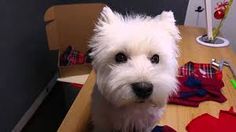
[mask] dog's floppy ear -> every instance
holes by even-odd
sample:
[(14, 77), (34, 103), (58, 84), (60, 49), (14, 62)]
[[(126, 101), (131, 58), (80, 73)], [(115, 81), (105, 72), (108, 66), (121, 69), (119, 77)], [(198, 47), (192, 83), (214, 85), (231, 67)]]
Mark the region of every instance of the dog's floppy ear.
[(162, 26), (171, 34), (174, 39), (178, 42), (181, 38), (179, 34), (180, 34), (178, 29), (175, 23), (176, 21), (174, 17), (174, 15), (172, 11), (163, 11), (160, 15), (156, 16), (156, 19), (160, 20), (158, 21), (161, 22)]
[(119, 14), (116, 12), (112, 11), (110, 7), (106, 6), (105, 6), (101, 12), (101, 15), (99, 19), (98, 23), (100, 26), (106, 24), (112, 24), (114, 22), (119, 20), (120, 14)]

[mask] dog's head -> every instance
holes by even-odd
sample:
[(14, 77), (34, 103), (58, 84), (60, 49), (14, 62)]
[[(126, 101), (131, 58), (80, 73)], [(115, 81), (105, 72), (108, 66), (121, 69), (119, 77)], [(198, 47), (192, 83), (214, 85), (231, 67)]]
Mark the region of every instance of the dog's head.
[(136, 103), (149, 103), (158, 106), (162, 106), (166, 103), (168, 96), (176, 90), (177, 86), (176, 74), (177, 66), (178, 46), (176, 45), (177, 41), (181, 39), (179, 35), (179, 31), (175, 24), (175, 20), (172, 12), (163, 12), (159, 15), (155, 17), (143, 16), (139, 15), (133, 16), (123, 16), (117, 12), (113, 12), (109, 7), (104, 7), (95, 29), (94, 28), (95, 33), (90, 42), (90, 46), (93, 50), (90, 54), (93, 59), (92, 63), (97, 75), (97, 80), (96, 84), (98, 89), (105, 98), (114, 105), (118, 107)]

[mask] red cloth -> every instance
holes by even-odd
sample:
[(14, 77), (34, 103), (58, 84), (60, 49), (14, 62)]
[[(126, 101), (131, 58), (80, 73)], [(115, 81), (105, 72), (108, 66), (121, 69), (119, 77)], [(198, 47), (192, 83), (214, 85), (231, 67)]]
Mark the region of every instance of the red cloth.
[(199, 116), (194, 119), (186, 126), (186, 130), (189, 132), (235, 132), (236, 130), (236, 112), (234, 112), (232, 106), (231, 109), (229, 111), (225, 111), (221, 110), (219, 114), (219, 118), (216, 118), (206, 113)]
[(236, 111), (235, 113), (232, 106), (231, 109), (229, 111), (225, 111), (221, 110), (220, 112), (219, 119), (219, 125), (223, 125), (221, 126), (223, 127), (225, 132), (233, 132), (233, 131), (235, 132), (236, 130)]
[(78, 88), (79, 89), (83, 87), (83, 84), (73, 83), (71, 83), (71, 86), (74, 88)]
[[(198, 107), (199, 104), (204, 101), (216, 101), (221, 103), (226, 101), (226, 99), (221, 92), (222, 87), (223, 89), (224, 84), (222, 80), (222, 72), (212, 68), (209, 68), (210, 64), (199, 64), (191, 62), (189, 62), (183, 66), (179, 68), (179, 75), (178, 79), (179, 83), (179, 89), (177, 93), (177, 94), (171, 96), (169, 99), (168, 103), (171, 104), (176, 104), (183, 105), (187, 106)], [(183, 92), (193, 92), (197, 90), (197, 88), (193, 87), (186, 86), (186, 84), (185, 83), (190, 76), (195, 78), (199, 81), (201, 82), (201, 87), (197, 87), (207, 91), (207, 94), (204, 96), (199, 96), (195, 95), (187, 98), (184, 98), (180, 97), (180, 93)]]
[(206, 78), (197, 78), (201, 81), (202, 85), (201, 87), (207, 91), (207, 92), (206, 96), (200, 97), (202, 96), (194, 96), (187, 98), (181, 98), (179, 95), (180, 92), (190, 92), (196, 90), (193, 88), (191, 88), (187, 86), (186, 87), (184, 83), (187, 79), (187, 77), (178, 77), (179, 83), (180, 83), (179, 88), (179, 90), (177, 94), (170, 97), (169, 99), (169, 103), (172, 104), (176, 104), (188, 106), (198, 107), (199, 104), (204, 101), (210, 101), (210, 100), (219, 102), (221, 103), (226, 101), (226, 99), (222, 93), (221, 92), (222, 87), (223, 89), (224, 84), (222, 80), (217, 80)]
[(202, 115), (201, 115), (194, 119), (187, 125), (186, 130), (189, 132), (217, 132), (218, 121), (217, 123), (217, 121), (218, 119), (206, 113)]

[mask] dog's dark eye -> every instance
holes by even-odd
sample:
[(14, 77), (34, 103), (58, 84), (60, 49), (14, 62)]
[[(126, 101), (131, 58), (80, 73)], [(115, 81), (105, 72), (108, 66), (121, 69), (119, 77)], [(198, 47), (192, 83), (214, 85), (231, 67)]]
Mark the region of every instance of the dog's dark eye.
[(124, 53), (120, 52), (118, 53), (117, 53), (115, 57), (115, 61), (118, 63), (125, 63), (127, 61), (127, 57)]
[(151, 59), (151, 63), (156, 64), (160, 63), (159, 62), (159, 55), (155, 54), (151, 57), (150, 61)]

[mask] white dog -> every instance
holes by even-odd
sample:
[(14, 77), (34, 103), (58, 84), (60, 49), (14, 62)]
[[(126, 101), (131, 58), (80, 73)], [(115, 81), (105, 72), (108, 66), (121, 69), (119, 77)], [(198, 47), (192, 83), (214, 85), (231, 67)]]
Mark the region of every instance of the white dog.
[(150, 132), (154, 126), (160, 119), (163, 112), (163, 108), (167, 102), (168, 96), (177, 90), (177, 82), (176, 78), (177, 66), (178, 46), (176, 45), (177, 41), (181, 39), (178, 29), (175, 24), (175, 20), (172, 12), (163, 12), (159, 15), (155, 17), (144, 16), (140, 15), (132, 16), (123, 16), (117, 12), (113, 12), (109, 7), (104, 7), (95, 29), (95, 33), (90, 42), (90, 46), (93, 50), (90, 54), (93, 59), (92, 64), (96, 72), (96, 82), (92, 96), (92, 119), (94, 126), (94, 131), (99, 132), (111, 132), (115, 131), (124, 132)]

